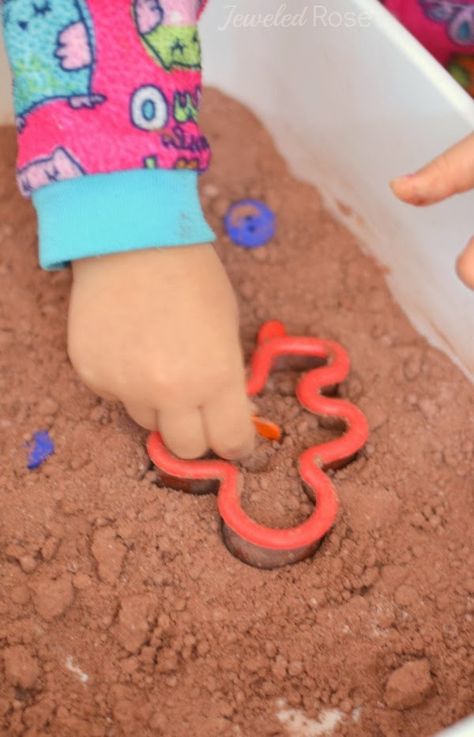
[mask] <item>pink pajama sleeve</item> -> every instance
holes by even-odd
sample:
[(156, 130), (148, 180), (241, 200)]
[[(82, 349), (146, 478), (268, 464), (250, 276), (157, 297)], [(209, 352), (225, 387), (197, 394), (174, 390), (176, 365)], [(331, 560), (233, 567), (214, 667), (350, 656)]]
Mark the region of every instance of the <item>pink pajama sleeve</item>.
[(53, 269), (76, 258), (147, 247), (182, 245), (212, 240), (213, 236), (203, 217), (197, 193), (197, 176), (209, 166), (210, 148), (198, 125), (201, 90), (201, 57), (197, 21), (206, 0), (30, 0), (2, 0), (2, 15), (5, 40), (14, 80), (14, 96), (18, 133), (18, 182), (24, 196), (32, 196), (39, 215), (41, 264)]

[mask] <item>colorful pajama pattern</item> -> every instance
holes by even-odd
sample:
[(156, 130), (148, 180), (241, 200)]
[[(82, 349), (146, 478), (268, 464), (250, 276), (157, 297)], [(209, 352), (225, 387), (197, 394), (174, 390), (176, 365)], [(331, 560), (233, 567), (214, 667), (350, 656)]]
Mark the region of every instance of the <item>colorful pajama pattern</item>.
[(407, 28), (452, 74), (470, 94), (474, 94), (474, 0), (384, 0), (386, 6)]
[(201, 94), (201, 56), (197, 22), (206, 0), (4, 0), (1, 6), (5, 40), (14, 78), (14, 97), (19, 141), (18, 178), (21, 191), (27, 196), (48, 184), (86, 175), (138, 169), (185, 169), (200, 172), (207, 168), (210, 156), (209, 145), (197, 126)]

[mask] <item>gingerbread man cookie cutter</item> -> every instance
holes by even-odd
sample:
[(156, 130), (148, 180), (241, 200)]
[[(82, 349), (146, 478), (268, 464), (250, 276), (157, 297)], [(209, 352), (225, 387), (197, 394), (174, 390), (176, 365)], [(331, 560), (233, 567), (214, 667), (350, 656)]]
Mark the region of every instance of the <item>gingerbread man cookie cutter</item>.
[(298, 383), (296, 390), (297, 399), (306, 410), (317, 415), (343, 420), (346, 429), (342, 436), (308, 448), (298, 456), (298, 470), (305, 491), (314, 504), (314, 510), (304, 522), (291, 528), (277, 529), (258, 524), (247, 515), (239, 502), (243, 478), (238, 468), (230, 462), (219, 459), (180, 460), (169, 452), (158, 433), (153, 433), (148, 437), (147, 448), (163, 485), (196, 494), (217, 492), (217, 504), (222, 523), (223, 539), (230, 552), (246, 563), (256, 567), (270, 569), (297, 562), (313, 554), (335, 522), (339, 507), (336, 490), (326, 471), (339, 468), (351, 461), (366, 443), (368, 436), (368, 423), (362, 411), (347, 400), (328, 395), (347, 377), (350, 367), (349, 355), (338, 342), (310, 337), (296, 337), (287, 335), (284, 327), (279, 321), (271, 321), (264, 324), (260, 330), (256, 349), (252, 357), (247, 386), (249, 396), (256, 396), (262, 392), (273, 369), (281, 362), (289, 363), (296, 358), (298, 362), (317, 359), (327, 362), (304, 373)]

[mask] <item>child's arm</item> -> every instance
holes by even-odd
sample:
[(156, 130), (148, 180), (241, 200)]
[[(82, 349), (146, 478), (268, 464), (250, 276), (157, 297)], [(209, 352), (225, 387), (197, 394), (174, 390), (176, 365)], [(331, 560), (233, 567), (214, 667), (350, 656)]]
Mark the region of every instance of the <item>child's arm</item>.
[(245, 392), (236, 307), (230, 284), (209, 242), (214, 237), (203, 216), (197, 190), (197, 175), (208, 166), (209, 147), (197, 124), (201, 87), (199, 41), (195, 22), (203, 3), (198, 0), (65, 0), (61, 2), (4, 0), (2, 9), (5, 40), (14, 76), (14, 96), (18, 127), (18, 182), (25, 196), (31, 196), (38, 213), (41, 264), (50, 270), (72, 262), (74, 275), (69, 324), (69, 350), (73, 363), (86, 384), (101, 394), (120, 399), (140, 425), (160, 429), (172, 450), (183, 456), (198, 456), (210, 446), (223, 456), (236, 457), (251, 449), (253, 433)]
[(18, 131), (18, 183), (24, 195), (32, 198), (38, 213), (40, 236), (40, 261), (44, 268), (53, 269), (79, 258), (159, 246), (184, 245), (213, 241), (213, 234), (202, 215), (197, 188), (198, 173), (207, 168), (210, 156), (208, 143), (199, 130), (197, 120), (201, 91), (200, 48), (196, 24), (198, 0), (64, 0), (53, 2), (46, 0), (2, 0), (4, 36), (14, 78), (14, 98)]

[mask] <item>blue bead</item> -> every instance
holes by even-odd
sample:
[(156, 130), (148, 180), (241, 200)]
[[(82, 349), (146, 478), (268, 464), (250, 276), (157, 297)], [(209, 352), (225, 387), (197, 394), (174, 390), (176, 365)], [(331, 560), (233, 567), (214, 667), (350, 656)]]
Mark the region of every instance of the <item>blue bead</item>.
[(264, 245), (269, 242), (275, 233), (276, 227), (276, 214), (263, 202), (252, 199), (246, 199), (235, 203), (231, 206), (225, 216), (224, 221), (225, 227), (228, 234), (234, 243), (246, 248), (256, 248)]
[(33, 441), (30, 447), (30, 452), (27, 466), (29, 470), (33, 470), (41, 466), (46, 459), (54, 453), (55, 448), (52, 440), (47, 431), (40, 431), (33, 434)]

